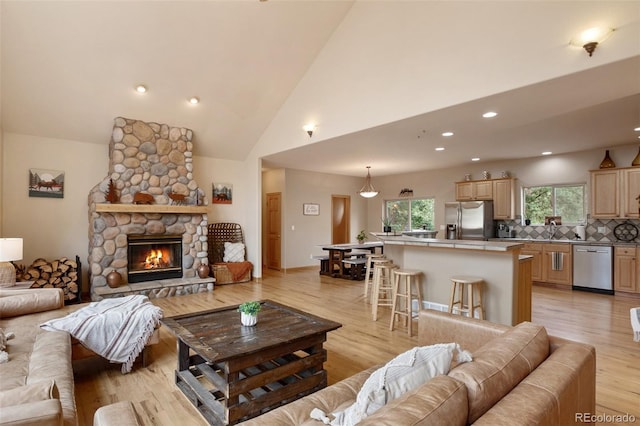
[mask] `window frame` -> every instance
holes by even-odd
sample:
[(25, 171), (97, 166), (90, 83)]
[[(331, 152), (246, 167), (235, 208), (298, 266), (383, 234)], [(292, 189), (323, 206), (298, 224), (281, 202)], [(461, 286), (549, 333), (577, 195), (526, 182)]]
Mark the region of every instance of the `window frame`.
[[(521, 191), (521, 205), (522, 221), (529, 218), (525, 217), (526, 207), (526, 196), (525, 192), (527, 189), (536, 188), (547, 187), (551, 188), (552, 197), (551, 198), (552, 216), (562, 216), (557, 212), (556, 189), (570, 187), (582, 187), (582, 220), (579, 222), (566, 222), (563, 217), (562, 224), (564, 226), (583, 225), (587, 219), (587, 206), (588, 202), (587, 195), (587, 184), (584, 182), (578, 182), (576, 183), (548, 184), (541, 184), (526, 186), (522, 186)], [(544, 223), (535, 223), (531, 222), (530, 226), (544, 226)]]
[[(383, 201), (383, 217), (384, 219), (388, 218), (388, 203), (393, 202), (409, 202), (408, 219), (409, 217), (408, 225), (411, 225), (411, 217), (412, 217), (411, 211), (413, 202), (425, 200), (431, 200), (433, 205), (432, 206), (432, 216), (430, 221), (432, 226), (432, 230), (435, 230), (435, 216), (436, 198), (433, 196), (427, 196), (423, 197), (401, 197), (385, 199)], [(398, 230), (394, 229), (395, 232), (407, 232), (404, 230)], [(414, 228), (410, 227), (409, 232)], [(393, 223), (392, 226), (393, 229)]]

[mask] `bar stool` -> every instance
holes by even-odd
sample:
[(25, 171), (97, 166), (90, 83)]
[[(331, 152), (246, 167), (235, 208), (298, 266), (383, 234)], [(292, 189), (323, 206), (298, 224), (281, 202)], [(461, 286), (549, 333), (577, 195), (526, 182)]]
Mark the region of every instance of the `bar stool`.
[[(476, 309), (479, 309), (479, 318), (484, 320), (484, 308), (482, 300), (482, 285), (483, 279), (479, 277), (466, 275), (451, 276), (452, 285), (449, 308), (449, 313), (453, 313), (454, 307), (457, 307), (459, 314), (468, 313), (468, 317), (474, 317)], [(465, 286), (468, 300), (465, 301)], [(477, 296), (477, 304), (474, 298)]]
[(386, 257), (382, 254), (370, 253), (366, 256), (367, 259), (365, 275), (364, 290), (364, 297), (365, 301), (370, 301), (369, 291), (372, 285), (372, 278), (373, 266), (374, 262), (379, 261), (387, 261)]
[[(378, 307), (381, 306), (392, 306), (393, 291), (392, 284), (392, 271), (399, 267), (391, 262), (388, 258), (386, 262), (375, 262), (374, 267), (372, 297), (372, 309), (373, 321), (377, 321)], [(382, 292), (383, 297), (380, 296)]]
[(393, 271), (394, 284), (393, 287), (393, 295), (392, 310), (390, 324), (390, 330), (393, 331), (395, 322), (397, 316), (404, 316), (406, 322), (408, 335), (412, 337), (413, 307), (412, 302), (415, 295), (418, 302), (418, 311), (422, 300), (422, 294), (418, 277), (422, 275), (422, 271), (411, 269), (397, 269)]

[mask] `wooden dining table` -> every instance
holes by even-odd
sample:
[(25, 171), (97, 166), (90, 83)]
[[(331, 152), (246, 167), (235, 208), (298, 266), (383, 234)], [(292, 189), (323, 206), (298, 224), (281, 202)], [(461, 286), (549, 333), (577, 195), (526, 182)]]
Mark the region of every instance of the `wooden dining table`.
[(328, 267), (326, 272), (323, 273), (333, 277), (344, 278), (350, 278), (350, 274), (346, 274), (345, 271), (343, 260), (353, 256), (354, 250), (367, 250), (371, 253), (375, 253), (377, 248), (380, 248), (380, 254), (383, 250), (383, 242), (379, 241), (374, 242), (358, 243), (348, 243), (338, 244), (320, 245), (319, 247), (329, 252)]

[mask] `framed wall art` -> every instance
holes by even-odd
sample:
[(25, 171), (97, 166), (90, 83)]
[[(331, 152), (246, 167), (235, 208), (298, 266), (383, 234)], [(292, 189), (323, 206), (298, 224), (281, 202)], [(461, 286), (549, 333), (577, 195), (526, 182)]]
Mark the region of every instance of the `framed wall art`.
[(233, 185), (229, 183), (213, 183), (212, 198), (212, 204), (232, 204), (233, 194)]
[(29, 169), (29, 180), (28, 189), (29, 197), (64, 198), (64, 179), (65, 175), (64, 171), (44, 169)]
[(319, 204), (311, 203), (304, 203), (303, 206), (303, 215), (319, 216)]

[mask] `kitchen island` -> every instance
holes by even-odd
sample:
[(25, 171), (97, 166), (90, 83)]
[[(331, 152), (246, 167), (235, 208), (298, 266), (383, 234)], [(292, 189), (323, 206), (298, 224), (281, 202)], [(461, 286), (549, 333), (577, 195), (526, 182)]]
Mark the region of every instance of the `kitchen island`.
[(449, 304), (451, 285), (450, 277), (454, 275), (472, 275), (480, 277), (484, 280), (483, 299), (485, 318), (490, 321), (507, 325), (514, 325), (522, 321), (530, 320), (531, 286), (531, 256), (520, 256), (520, 251), (523, 246), (522, 242), (481, 241), (469, 240), (449, 240), (387, 235), (378, 233), (371, 233), (384, 243), (384, 254), (402, 268), (421, 270), (424, 274), (422, 281), (423, 307), (438, 309)]

